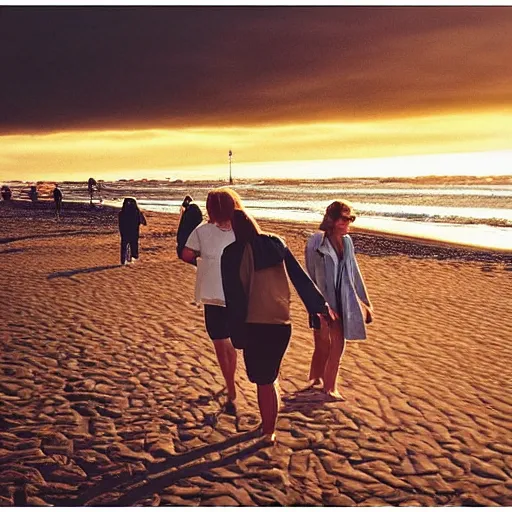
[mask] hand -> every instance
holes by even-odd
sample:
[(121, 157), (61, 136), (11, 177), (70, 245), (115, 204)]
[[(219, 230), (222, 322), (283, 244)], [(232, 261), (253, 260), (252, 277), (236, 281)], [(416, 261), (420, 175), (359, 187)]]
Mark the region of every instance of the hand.
[(338, 320), (340, 319), (339, 314), (328, 305), (328, 310), (329, 316), (334, 322), (334, 320)]
[(325, 317), (328, 321), (332, 321), (339, 320), (339, 316), (337, 312), (334, 310), (326, 303), (328, 311), (327, 315), (324, 315), (324, 319)]
[(325, 305), (327, 309), (327, 313), (318, 313), (316, 314), (320, 321), (320, 324), (326, 327), (332, 322), (337, 320), (339, 319), (339, 315), (326, 303)]
[(316, 315), (317, 319), (317, 323), (315, 327), (315, 329), (321, 330), (322, 329), (328, 329), (330, 324), (331, 320), (327, 313), (317, 313)]

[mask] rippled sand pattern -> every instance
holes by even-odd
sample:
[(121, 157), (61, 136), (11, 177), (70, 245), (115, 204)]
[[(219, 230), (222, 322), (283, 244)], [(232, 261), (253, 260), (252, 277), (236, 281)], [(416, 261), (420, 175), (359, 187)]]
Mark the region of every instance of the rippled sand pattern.
[[(141, 241), (141, 259), (134, 266), (118, 266), (118, 238), (114, 212), (75, 207), (57, 224), (48, 209), (22, 207), (1, 210), (0, 258), (2, 263), (0, 385), (0, 505), (96, 505), (304, 505), (455, 505), (512, 505), (512, 261), (506, 256), (451, 251), (370, 236), (354, 236), (360, 262), (377, 313), (366, 343), (349, 343), (340, 372), (346, 403), (325, 402), (317, 391), (304, 391), (313, 342), (304, 308), (293, 294), (294, 331), (280, 377), (283, 399), (278, 425), (278, 445), (266, 447), (254, 431), (259, 423), (254, 386), (247, 381), (241, 356), (238, 365), (238, 406), (234, 417), (224, 410), (223, 380), (203, 324), (202, 310), (192, 304), (194, 269), (175, 258), (176, 217), (149, 213)], [(300, 260), (309, 226), (262, 224), (284, 236)]]

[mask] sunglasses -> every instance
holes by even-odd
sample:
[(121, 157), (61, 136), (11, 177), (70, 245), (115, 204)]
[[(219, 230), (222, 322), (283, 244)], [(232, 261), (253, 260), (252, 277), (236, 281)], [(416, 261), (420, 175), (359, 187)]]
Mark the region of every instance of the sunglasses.
[(346, 222), (354, 222), (356, 218), (354, 215), (346, 216), (348, 215), (343, 215), (339, 217), (342, 220)]

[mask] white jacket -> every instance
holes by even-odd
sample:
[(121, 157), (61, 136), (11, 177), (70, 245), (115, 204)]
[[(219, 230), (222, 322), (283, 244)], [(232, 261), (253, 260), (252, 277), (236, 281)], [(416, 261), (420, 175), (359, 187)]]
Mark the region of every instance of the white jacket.
[(342, 320), (344, 336), (348, 340), (366, 340), (366, 329), (365, 324), (366, 314), (365, 307), (372, 311), (372, 308), (360, 270), (355, 257), (353, 241), (349, 235), (343, 236), (343, 260), (337, 263), (334, 250), (327, 237), (323, 232), (318, 232), (310, 237), (306, 246), (305, 257), (307, 271), (323, 295), (330, 307), (339, 314)]

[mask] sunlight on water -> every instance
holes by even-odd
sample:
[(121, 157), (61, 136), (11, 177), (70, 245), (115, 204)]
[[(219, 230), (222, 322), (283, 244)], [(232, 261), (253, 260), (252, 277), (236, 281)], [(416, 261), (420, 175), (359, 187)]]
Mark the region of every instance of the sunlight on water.
[[(387, 218), (376, 215), (358, 217), (354, 224), (355, 228), (369, 229), (387, 233), (473, 246), (504, 250), (512, 250), (512, 228), (491, 226), (479, 223), (473, 224), (454, 224), (414, 220), (392, 217)], [(268, 201), (264, 200), (256, 201), (247, 200), (243, 201), (248, 211), (257, 219), (267, 219), (303, 222), (320, 223), (322, 214), (329, 201), (320, 201), (300, 202), (300, 209), (297, 203), (292, 201)], [(481, 208), (482, 212), (477, 213), (475, 208), (448, 208), (407, 206), (403, 209), (411, 213), (417, 211), (428, 211), (433, 215), (445, 210), (448, 215), (460, 214), (477, 218), (485, 218), (489, 215), (497, 214), (501, 218), (512, 220), (512, 210)], [(140, 206), (148, 210), (174, 213), (178, 213), (182, 200), (139, 200)], [(401, 206), (397, 205), (380, 205), (360, 203), (354, 203), (355, 209), (362, 210), (367, 208), (373, 211), (378, 211), (383, 207), (389, 207), (389, 212), (399, 215)], [(198, 205), (205, 211), (205, 202), (197, 201)]]
[[(377, 187), (357, 188), (348, 187), (340, 188), (321, 188), (317, 186), (312, 187), (284, 186), (280, 185), (279, 190), (281, 193), (292, 194), (327, 195), (331, 197), (343, 197), (348, 194), (351, 195), (385, 195), (395, 196), (400, 195), (423, 196), (466, 196), (489, 197), (512, 197), (512, 186), (503, 185), (489, 186), (481, 186), (477, 189), (473, 188), (452, 187), (436, 188), (375, 188)], [(261, 192), (271, 192), (275, 190), (275, 186), (256, 185), (238, 185), (234, 188), (241, 191), (245, 189), (256, 189)]]
[[(244, 179), (266, 179), (270, 178), (279, 179), (318, 179), (363, 177), (370, 178), (426, 176), (430, 175), (443, 176), (465, 175), (469, 176), (510, 175), (512, 167), (512, 150), (498, 151), (397, 156), (374, 158), (353, 158), (322, 160), (307, 160), (253, 163), (233, 162), (233, 174), (235, 178)], [(227, 175), (227, 166), (206, 167), (198, 169), (197, 179), (219, 178)], [(205, 175), (200, 178), (198, 174)]]
[(404, 216), (457, 217), (463, 219), (477, 219), (481, 220), (488, 219), (500, 219), (507, 220), (512, 222), (512, 209), (496, 208), (456, 207), (448, 207), (417, 205), (398, 205), (374, 203), (361, 203), (353, 202), (355, 208), (359, 211), (371, 212), (375, 214), (389, 214), (397, 216)]
[(418, 222), (403, 220), (372, 217), (357, 220), (354, 226), (374, 230), (386, 233), (416, 237), (478, 247), (506, 250), (512, 250), (512, 229), (491, 226), (480, 224), (458, 224)]

